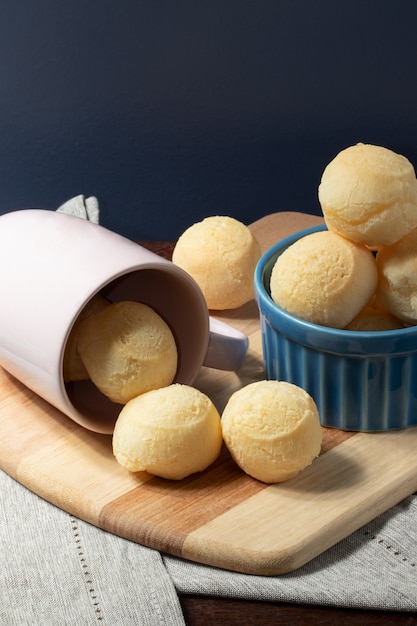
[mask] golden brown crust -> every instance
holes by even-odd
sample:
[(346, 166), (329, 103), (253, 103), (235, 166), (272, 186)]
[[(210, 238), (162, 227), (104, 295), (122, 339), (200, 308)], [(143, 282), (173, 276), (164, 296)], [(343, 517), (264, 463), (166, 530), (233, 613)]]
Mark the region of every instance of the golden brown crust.
[(175, 384), (167, 387), (146, 393), (128, 402), (122, 410), (116, 422), (113, 438), (113, 451), (119, 463), (131, 471), (147, 471), (152, 474), (168, 479), (179, 480), (193, 473), (204, 470), (218, 457), (222, 443), (220, 417), (212, 401), (204, 393), (185, 385)]
[(178, 356), (174, 336), (165, 321), (151, 307), (137, 302), (126, 301), (113, 303), (103, 310), (87, 318), (80, 326), (78, 345), (78, 351), (93, 383), (114, 402), (123, 404), (132, 398), (144, 392), (171, 384), (176, 374)]
[(319, 199), (326, 223), (329, 229), (354, 241), (373, 247), (380, 245), (391, 245), (411, 230), (417, 227), (417, 182), (413, 166), (405, 157), (383, 147), (360, 143), (340, 151), (324, 170), (318, 192)]
[(394, 315), (407, 324), (417, 324), (417, 228), (391, 246), (381, 248), (377, 255), (378, 280), (377, 295), (382, 304)]
[(393, 315), (375, 298), (346, 326), (346, 330), (359, 331), (379, 331), (392, 330), (404, 328), (404, 324), (398, 318)]
[(196, 281), (204, 295), (209, 309), (220, 310), (237, 308), (254, 298), (253, 276), (256, 264), (262, 254), (259, 244), (247, 226), (233, 218), (225, 216), (211, 216), (193, 225), (184, 232), (179, 239), (173, 251), (173, 262), (189, 273)]
[(271, 297), (279, 306), (295, 316), (317, 324), (337, 328), (344, 328), (371, 300), (375, 292), (377, 281), (377, 273), (375, 260), (371, 251), (365, 247), (354, 243), (330, 231), (319, 231), (306, 236), (296, 241), (279, 256), (272, 271), (270, 283)]
[(232, 395), (222, 414), (222, 428), (224, 441), (237, 464), (247, 473), (258, 480), (268, 483), (281, 482), (294, 477), (312, 462), (319, 455), (322, 441), (322, 432), (317, 408), (311, 397), (301, 388), (289, 383), (280, 381), (260, 381), (247, 385)]

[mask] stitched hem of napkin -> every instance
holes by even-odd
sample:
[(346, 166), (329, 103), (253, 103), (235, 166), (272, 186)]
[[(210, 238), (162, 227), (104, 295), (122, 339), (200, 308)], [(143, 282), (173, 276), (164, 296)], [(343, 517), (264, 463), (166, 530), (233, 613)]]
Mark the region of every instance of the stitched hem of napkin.
[(70, 516), (70, 520), (75, 546), (81, 571), (83, 575), (84, 584), (93, 610), (96, 618), (98, 622), (102, 622), (104, 618), (103, 619), (101, 604), (98, 597), (98, 593), (95, 587), (92, 573), (87, 560), (82, 541), (78, 521), (75, 517)]
[(393, 542), (376, 534), (374, 534), (369, 530), (367, 529), (363, 531), (363, 535), (367, 537), (371, 541), (375, 541), (381, 549), (385, 550), (389, 552), (396, 557), (398, 561), (400, 561), (405, 564), (408, 564), (411, 568), (415, 568), (417, 564), (415, 560), (407, 558), (404, 554), (399, 547), (395, 546)]

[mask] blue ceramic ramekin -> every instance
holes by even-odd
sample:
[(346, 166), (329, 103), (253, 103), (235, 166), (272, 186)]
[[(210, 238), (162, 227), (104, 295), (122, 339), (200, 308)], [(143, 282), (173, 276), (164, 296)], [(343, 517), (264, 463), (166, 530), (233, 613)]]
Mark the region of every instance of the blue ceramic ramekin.
[(417, 326), (397, 330), (368, 332), (333, 329), (307, 322), (288, 313), (274, 303), (270, 296), (270, 276), (277, 257), (291, 244), (307, 234), (325, 229), (324, 225), (299, 232), (281, 241), (264, 253), (255, 269), (255, 294), (260, 314), (263, 352), (266, 378), (291, 382), (305, 389), (313, 398), (317, 405), (323, 426), (347, 430), (370, 432), (406, 428), (417, 424)]

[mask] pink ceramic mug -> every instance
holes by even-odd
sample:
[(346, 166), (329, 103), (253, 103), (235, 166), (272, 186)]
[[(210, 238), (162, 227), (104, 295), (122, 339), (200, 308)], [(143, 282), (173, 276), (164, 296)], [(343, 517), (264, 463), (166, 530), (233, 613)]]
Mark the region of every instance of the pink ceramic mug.
[(9, 213), (0, 217), (0, 365), (35, 392), (82, 426), (99, 433), (111, 433), (121, 407), (107, 399), (89, 380), (64, 384), (63, 358), (69, 334), (79, 314), (93, 296), (99, 292), (111, 301), (136, 300), (152, 306), (169, 324), (176, 339), (179, 356), (179, 364), (175, 382), (192, 384), (202, 365), (223, 369), (234, 370), (240, 368), (248, 348), (248, 337), (233, 328), (210, 317), (201, 291), (193, 279), (180, 268), (122, 236), (81, 218), (46, 210), (28, 209)]

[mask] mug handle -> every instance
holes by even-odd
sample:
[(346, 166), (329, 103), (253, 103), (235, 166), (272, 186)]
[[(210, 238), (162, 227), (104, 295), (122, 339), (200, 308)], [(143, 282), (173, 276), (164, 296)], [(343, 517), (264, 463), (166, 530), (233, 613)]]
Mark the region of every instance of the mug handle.
[(236, 371), (241, 367), (248, 350), (249, 342), (248, 338), (245, 334), (229, 325), (209, 316), (209, 344), (205, 360), (203, 365), (216, 369), (231, 371)]

